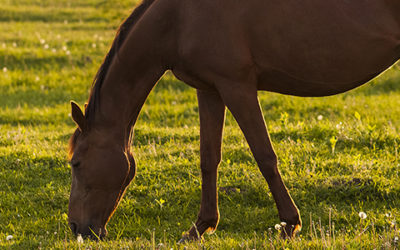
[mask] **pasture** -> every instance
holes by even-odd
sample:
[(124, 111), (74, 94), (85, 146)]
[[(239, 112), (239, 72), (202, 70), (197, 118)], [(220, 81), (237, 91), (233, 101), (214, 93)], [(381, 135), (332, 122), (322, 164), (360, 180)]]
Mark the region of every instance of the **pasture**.
[[(394, 249), (399, 247), (400, 199), (399, 171), (400, 167), (400, 64), (394, 66), (376, 79), (361, 87), (343, 94), (324, 98), (302, 98), (264, 92), (258, 93), (268, 129), (279, 159), (279, 166), (284, 180), (302, 215), (303, 227), (299, 237), (290, 241), (281, 240), (275, 225), (280, 223), (275, 205), (266, 182), (259, 171), (241, 131), (229, 111), (226, 119), (223, 143), (223, 159), (219, 168), (219, 208), (221, 217), (217, 232), (204, 236), (204, 241), (177, 245), (177, 241), (196, 219), (200, 203), (201, 181), (199, 163), (199, 124), (196, 91), (166, 73), (149, 96), (135, 126), (133, 150), (137, 164), (137, 175), (108, 225), (109, 236), (103, 242), (77, 242), (68, 228), (67, 213), (70, 184), (70, 168), (67, 162), (67, 142), (75, 127), (70, 116), (70, 99), (83, 105), (87, 99), (93, 77), (107, 52), (118, 26), (133, 8), (136, 0), (84, 0), (0, 0), (0, 248), (21, 249), (39, 248), (76, 249), (140, 248), (179, 249), (183, 248), (250, 249), (277, 248), (299, 249), (330, 248), (371, 249), (375, 248)], [(365, 212), (366, 218), (360, 218), (359, 212)]]

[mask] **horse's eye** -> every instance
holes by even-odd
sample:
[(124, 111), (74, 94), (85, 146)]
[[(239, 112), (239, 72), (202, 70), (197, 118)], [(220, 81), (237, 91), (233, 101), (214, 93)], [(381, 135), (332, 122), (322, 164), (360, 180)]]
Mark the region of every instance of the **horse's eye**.
[(71, 167), (75, 168), (79, 167), (80, 163), (79, 161), (70, 161), (69, 164)]

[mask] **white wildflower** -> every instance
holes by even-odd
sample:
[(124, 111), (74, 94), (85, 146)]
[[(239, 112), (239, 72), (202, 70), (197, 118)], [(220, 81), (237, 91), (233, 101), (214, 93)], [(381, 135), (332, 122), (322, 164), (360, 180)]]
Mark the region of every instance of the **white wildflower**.
[(6, 238), (7, 242), (8, 241), (13, 239), (13, 235), (7, 235)]
[(323, 117), (322, 115), (318, 115), (317, 119), (320, 121), (324, 118)]
[(67, 47), (65, 45), (64, 47), (63, 45), (62, 50), (67, 51)]
[(35, 81), (39, 81), (40, 79), (39, 75), (38, 77), (37, 75), (35, 78)]
[(280, 230), (281, 229), (281, 225), (277, 224), (276, 223), (275, 228), (276, 230)]
[(41, 44), (45, 44), (46, 41), (44, 39), (40, 39), (40, 42)]
[(3, 67), (3, 71), (5, 74), (8, 70), (7, 67)]
[(64, 20), (64, 24), (68, 24), (68, 20)]
[(366, 219), (367, 218), (367, 214), (364, 212), (359, 212), (359, 217), (362, 219)]
[(288, 224), (285, 222), (281, 222), (281, 226), (284, 227)]
[(81, 235), (82, 234), (78, 234), (77, 238), (77, 242), (80, 244), (83, 243), (83, 239)]
[(5, 48), (6, 48), (6, 44), (4, 43), (2, 43), (2, 47)]
[(15, 42), (12, 43), (13, 47), (17, 47), (17, 43)]
[(47, 45), (46, 43), (44, 46), (44, 49), (48, 49), (49, 47), (48, 43)]
[(94, 42), (92, 45), (92, 48), (96, 48), (97, 46)]
[(66, 52), (66, 55), (70, 55), (71, 53), (68, 49)]
[(56, 49), (54, 47), (52, 50), (53, 53), (56, 53)]

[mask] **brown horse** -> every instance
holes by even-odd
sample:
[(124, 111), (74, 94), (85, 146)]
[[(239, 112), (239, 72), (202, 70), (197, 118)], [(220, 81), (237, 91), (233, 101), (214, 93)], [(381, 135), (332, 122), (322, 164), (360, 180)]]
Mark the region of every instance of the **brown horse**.
[(258, 89), (298, 96), (323, 96), (337, 94), (359, 86), (376, 76), (400, 59), (400, 0), (248, 0), (244, 1), (210, 0), (145, 0), (133, 12), (121, 26), (110, 50), (96, 76), (84, 115), (78, 106), (72, 102), (72, 116), (78, 127), (70, 141), (72, 174), (72, 182), (69, 206), (69, 224), (75, 234), (105, 236), (107, 223), (135, 174), (135, 162), (130, 150), (132, 128), (149, 93), (166, 70), (171, 70), (177, 78), (197, 89), (200, 118), (200, 139), (202, 186), (201, 208), (196, 222), (184, 239), (196, 239), (208, 230), (215, 230), (219, 220), (217, 197), (217, 170), (221, 157), (221, 141), (226, 107), (230, 110), (244, 134), (258, 165), (270, 188), (278, 210), (280, 220), (287, 223), (285, 230), (290, 238), (301, 226), (300, 215), (283, 182), (277, 167), (277, 159), (269, 138), (257, 97)]

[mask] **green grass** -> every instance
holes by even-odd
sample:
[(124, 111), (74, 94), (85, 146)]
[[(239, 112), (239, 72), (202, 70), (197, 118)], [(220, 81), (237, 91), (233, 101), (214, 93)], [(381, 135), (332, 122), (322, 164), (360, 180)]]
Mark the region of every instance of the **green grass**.
[[(165, 75), (148, 98), (136, 125), (133, 149), (138, 167), (138, 173), (108, 226), (109, 236), (105, 241), (77, 243), (67, 226), (67, 211), (70, 183), (70, 169), (67, 164), (66, 151), (68, 139), (75, 127), (69, 115), (69, 102), (72, 98), (82, 105), (86, 100), (93, 77), (107, 51), (118, 25), (131, 11), (135, 1), (67, 0), (54, 1), (46, 0), (0, 0), (0, 248), (26, 249), (31, 248), (171, 248), (272, 248), (335, 248), (399, 248), (394, 237), (399, 237), (400, 209), (399, 155), (400, 135), (400, 77), (399, 66), (395, 66), (365, 86), (341, 95), (323, 98), (300, 98), (264, 92), (259, 94), (267, 125), (278, 156), (283, 178), (302, 214), (303, 229), (299, 237), (292, 241), (282, 241), (274, 227), (279, 221), (274, 203), (266, 183), (259, 172), (245, 140), (232, 116), (228, 112), (224, 134), (223, 159), (219, 169), (219, 191), (221, 220), (216, 234), (204, 236), (204, 241), (177, 246), (176, 242), (195, 220), (200, 204), (199, 125), (195, 90), (178, 81), (169, 73)], [(358, 215), (362, 210), (369, 216), (363, 221)], [(9, 234), (14, 238), (7, 240)]]

